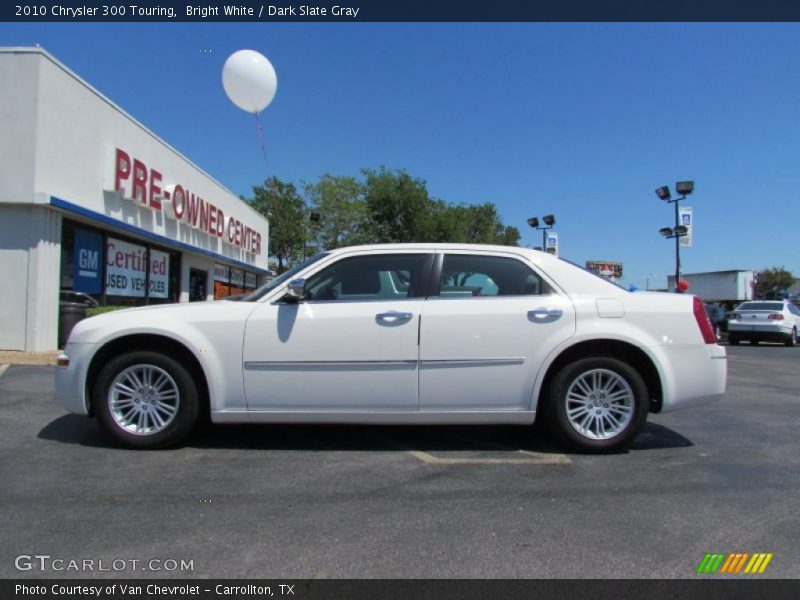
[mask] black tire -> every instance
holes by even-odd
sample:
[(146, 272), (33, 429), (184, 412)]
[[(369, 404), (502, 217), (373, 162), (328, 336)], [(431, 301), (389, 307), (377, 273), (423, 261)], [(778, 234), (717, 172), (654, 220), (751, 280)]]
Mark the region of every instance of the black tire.
[(751, 340), (749, 341), (750, 345), (756, 346), (754, 345), (759, 345), (759, 340)]
[[(627, 363), (616, 358), (598, 357), (587, 357), (566, 365), (552, 378), (545, 391), (543, 411), (546, 423), (551, 433), (566, 447), (579, 452), (594, 453), (603, 453), (622, 450), (629, 445), (645, 423), (649, 408), (649, 396), (646, 384), (638, 371)], [(611, 437), (596, 439), (581, 433), (571, 423), (567, 414), (567, 394), (570, 388), (577, 379), (595, 370), (601, 370), (615, 374), (627, 383), (632, 393), (632, 413), (627, 423)]]
[(797, 330), (794, 326), (792, 330), (785, 341), (785, 345), (788, 347), (794, 347), (797, 343)]
[[(158, 352), (148, 351), (132, 351), (112, 358), (102, 369), (96, 379), (92, 395), (92, 404), (94, 412), (105, 431), (129, 447), (144, 449), (159, 449), (174, 446), (182, 441), (191, 431), (198, 420), (200, 402), (197, 387), (190, 373), (177, 361)], [(122, 426), (111, 407), (110, 389), (115, 379), (126, 370), (137, 366), (149, 366), (158, 374), (165, 373), (172, 379), (166, 384), (177, 388), (176, 401), (177, 409), (164, 428), (151, 433), (133, 433)]]
[(729, 334), (729, 344), (733, 346), (738, 346), (740, 342), (740, 339), (736, 336)]

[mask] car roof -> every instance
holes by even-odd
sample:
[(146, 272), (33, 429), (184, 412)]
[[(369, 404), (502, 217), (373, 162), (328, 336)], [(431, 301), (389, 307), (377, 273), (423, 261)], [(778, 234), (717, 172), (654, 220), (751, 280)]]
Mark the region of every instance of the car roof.
[(514, 254), (528, 260), (543, 270), (547, 275), (552, 277), (572, 293), (604, 293), (612, 295), (626, 291), (579, 266), (545, 252), (526, 247), (482, 244), (430, 243), (392, 243), (390, 244), (377, 244), (343, 247), (327, 251), (330, 256), (362, 252), (383, 252), (416, 250), (423, 252), (444, 252), (448, 251)]

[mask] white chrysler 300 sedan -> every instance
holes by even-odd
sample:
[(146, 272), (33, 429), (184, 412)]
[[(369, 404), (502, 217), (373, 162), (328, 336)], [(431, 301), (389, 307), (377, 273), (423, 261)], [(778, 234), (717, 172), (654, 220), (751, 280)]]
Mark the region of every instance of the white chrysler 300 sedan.
[(56, 371), (56, 393), (70, 412), (95, 416), (110, 434), (132, 447), (157, 448), (180, 443), (203, 413), (218, 423), (529, 424), (539, 417), (564, 444), (576, 450), (601, 452), (625, 447), (641, 429), (648, 414), (713, 402), (725, 392), (726, 352), (718, 344), (701, 300), (691, 295), (627, 291), (570, 263), (537, 251), (514, 247), (432, 244), (403, 244), (342, 248), (316, 255), (241, 300), (142, 307), (93, 317), (76, 324)]

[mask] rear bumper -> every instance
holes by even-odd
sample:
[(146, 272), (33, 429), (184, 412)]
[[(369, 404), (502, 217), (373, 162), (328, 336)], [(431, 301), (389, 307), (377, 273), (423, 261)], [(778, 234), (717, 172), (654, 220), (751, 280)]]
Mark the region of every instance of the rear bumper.
[(791, 326), (766, 324), (762, 325), (729, 324), (729, 334), (737, 338), (748, 340), (782, 341), (791, 334)]
[(667, 346), (659, 348), (666, 358), (665, 364), (670, 372), (665, 374), (665, 382), (661, 412), (665, 412), (712, 403), (720, 399), (725, 393), (727, 374), (727, 358), (725, 348), (714, 343), (704, 345), (680, 346)]

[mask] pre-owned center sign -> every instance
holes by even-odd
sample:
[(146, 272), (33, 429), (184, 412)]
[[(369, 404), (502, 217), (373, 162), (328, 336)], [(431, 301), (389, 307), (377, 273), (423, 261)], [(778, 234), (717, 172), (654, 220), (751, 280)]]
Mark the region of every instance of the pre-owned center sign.
[(243, 249), (246, 253), (261, 254), (262, 235), (255, 230), (233, 217), (226, 217), (223, 210), (214, 203), (195, 194), (184, 184), (165, 184), (162, 174), (159, 170), (130, 155), (120, 148), (115, 148), (113, 155), (113, 183), (113, 191), (121, 193), (123, 198), (128, 199), (143, 207), (156, 211), (162, 211), (167, 218), (175, 220), (219, 238), (224, 242)]

